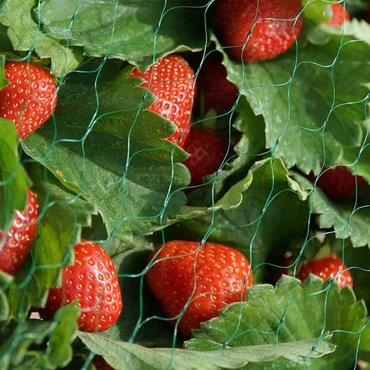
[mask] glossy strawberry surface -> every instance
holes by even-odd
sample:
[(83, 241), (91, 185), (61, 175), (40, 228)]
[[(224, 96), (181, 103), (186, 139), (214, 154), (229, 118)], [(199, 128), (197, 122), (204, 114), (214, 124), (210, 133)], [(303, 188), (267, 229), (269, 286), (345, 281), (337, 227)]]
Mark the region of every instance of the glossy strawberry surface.
[(348, 286), (353, 287), (353, 279), (351, 273), (343, 263), (341, 259), (335, 255), (331, 255), (324, 258), (312, 260), (307, 262), (303, 263), (297, 276), (297, 277), (303, 281), (311, 274), (318, 276), (324, 280), (331, 278), (335, 279), (338, 283), (341, 288)]
[(189, 336), (192, 329), (199, 328), (201, 322), (208, 320), (218, 315), (220, 309), (231, 303), (245, 300), (247, 288), (252, 284), (252, 274), (248, 260), (241, 252), (227, 246), (211, 243), (206, 243), (202, 246), (196, 241), (171, 241), (158, 247), (154, 252), (154, 261), (146, 275), (146, 282), (161, 306), (166, 316), (174, 319), (181, 316), (178, 328), (180, 333), (185, 336)]
[(16, 211), (10, 228), (8, 232), (0, 231), (1, 244), (0, 249), (0, 270), (13, 275), (18, 271), (32, 248), (37, 231), (38, 208), (37, 195), (29, 189), (27, 198), (26, 209), (22, 211)]
[(301, 31), (303, 24), (303, 19), (300, 13), (303, 4), (298, 0), (218, 0), (216, 3), (216, 15), (217, 33), (226, 52), (230, 54), (233, 58), (247, 62), (261, 61), (275, 58), (286, 51), (293, 46)]
[(106, 251), (98, 244), (86, 241), (82, 241), (74, 246), (74, 255), (75, 259), (73, 265), (64, 267), (62, 273), (62, 282), (61, 287), (50, 288), (47, 304), (42, 313), (43, 318), (52, 318), (59, 308), (77, 299), (81, 314), (78, 319), (79, 329), (82, 331), (93, 332), (100, 332), (109, 328), (116, 322), (120, 315), (123, 306), (121, 293), (116, 270), (110, 257)]
[(137, 68), (132, 71), (131, 76), (136, 77), (141, 77), (144, 81), (139, 85), (149, 90), (153, 93), (156, 98), (155, 102), (147, 109), (160, 115), (173, 123), (177, 126), (177, 130), (167, 139), (177, 144), (183, 146), (189, 133), (190, 127), (190, 119), (194, 96), (194, 75), (193, 71), (186, 61), (182, 57), (175, 55), (169, 55), (161, 59), (144, 72), (140, 72)]
[(191, 174), (191, 185), (200, 184), (204, 176), (209, 175), (217, 171), (225, 156), (227, 149), (226, 141), (220, 135), (213, 131), (202, 128), (193, 127), (188, 138), (184, 148), (190, 155), (190, 156), (184, 163), (188, 168)]
[(39, 66), (32, 65), (26, 62), (10, 62), (5, 64), (4, 72), (9, 84), (0, 91), (0, 117), (13, 121), (15, 124), (18, 135), (22, 140), (30, 135), (48, 120), (54, 111), (56, 106), (56, 86), (48, 70)]

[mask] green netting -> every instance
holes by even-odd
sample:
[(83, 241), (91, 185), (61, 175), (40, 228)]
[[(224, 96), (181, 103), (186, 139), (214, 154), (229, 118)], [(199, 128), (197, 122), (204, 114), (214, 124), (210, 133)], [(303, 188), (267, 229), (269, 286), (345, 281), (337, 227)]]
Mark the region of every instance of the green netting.
[[(290, 49), (275, 59), (255, 63), (241, 62), (230, 57), (230, 47), (221, 43), (215, 20), (215, 0), (3, 0), (0, 9), (0, 89), (5, 87), (4, 63), (21, 61), (49, 68), (57, 84), (57, 107), (52, 117), (33, 134), (20, 141), (11, 121), (0, 118), (0, 174), (2, 249), (16, 210), (24, 209), (29, 187), (37, 194), (39, 205), (37, 234), (31, 251), (16, 274), (0, 273), (0, 369), (99, 369), (96, 359), (100, 356), (117, 369), (364, 369), (370, 367), (370, 251), (370, 153), (369, 146), (370, 26), (366, 19), (367, 0), (302, 0), (302, 10), (292, 22), (304, 17), (303, 31)], [(152, 253), (155, 247), (173, 240), (183, 240), (199, 242), (198, 253), (208, 241), (236, 248), (248, 258), (254, 279), (245, 299), (227, 306), (213, 319), (205, 322), (187, 338), (178, 331), (181, 318), (194, 297), (190, 295), (180, 314), (167, 318), (144, 280), (155, 264)], [(203, 178), (202, 184), (191, 183), (186, 151), (166, 140), (177, 128), (169, 121), (147, 109), (157, 98), (148, 90), (138, 86), (142, 80), (129, 77), (134, 68), (144, 71), (164, 56), (178, 54), (192, 65), (200, 101), (192, 111), (191, 130), (201, 127), (216, 133), (225, 139), (226, 151), (215, 172)], [(106, 331), (91, 333), (77, 330), (80, 312), (75, 301), (59, 309), (52, 320), (40, 319), (50, 288), (60, 285), (62, 268), (74, 262), (73, 246), (83, 239), (98, 243), (109, 253), (117, 270), (124, 305), (118, 321)], [(205, 109), (204, 94), (199, 85), (200, 75), (217, 53), (238, 93), (232, 106), (225, 109)], [(353, 276), (354, 286), (341, 289), (333, 278), (325, 281), (312, 275), (302, 283), (297, 277), (303, 262), (334, 253), (340, 257)], [(356, 176), (352, 194), (343, 200), (330, 199), (319, 183), (329, 168), (344, 166)], [(339, 27), (328, 26), (332, 3), (339, 3), (348, 10), (353, 20)]]

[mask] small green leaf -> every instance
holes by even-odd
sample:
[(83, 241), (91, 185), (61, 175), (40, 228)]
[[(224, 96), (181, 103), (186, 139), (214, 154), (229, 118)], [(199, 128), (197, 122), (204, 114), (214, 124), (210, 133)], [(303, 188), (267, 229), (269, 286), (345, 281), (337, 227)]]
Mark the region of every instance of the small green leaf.
[(14, 52), (13, 49), (11, 42), (7, 34), (7, 27), (6, 27), (1, 24), (0, 25), (0, 52), (3, 53), (7, 52), (11, 53)]
[(57, 323), (50, 336), (46, 353), (49, 365), (52, 368), (57, 368), (66, 366), (71, 361), (73, 354), (72, 343), (76, 337), (78, 328), (77, 319), (80, 315), (80, 311), (75, 302), (58, 310), (53, 320), (53, 321)]
[(361, 40), (370, 45), (370, 25), (367, 21), (354, 18), (349, 22), (345, 22), (343, 25), (343, 29), (335, 27), (326, 27), (326, 32), (329, 34), (342, 34), (342, 31), (345, 35), (349, 35), (359, 40)]
[[(6, 79), (5, 80), (5, 75), (4, 68), (5, 60), (4, 55), (0, 54), (0, 89), (4, 88), (8, 83)], [(1, 27), (0, 30), (2, 30)]]
[[(10, 316), (10, 308), (8, 300), (7, 289), (8, 289), (13, 278), (12, 276), (2, 271), (0, 271), (0, 323), (8, 320)], [(1, 331), (1, 327), (0, 325), (0, 329)]]
[[(312, 275), (303, 284), (291, 277), (285, 276), (278, 282), (276, 288), (269, 285), (262, 285), (252, 286), (249, 291), (245, 302), (232, 304), (221, 311), (221, 317), (213, 319), (202, 324), (200, 329), (193, 332), (195, 338), (185, 343), (185, 347), (189, 349), (211, 350), (218, 351), (224, 348), (230, 348), (263, 344), (272, 344), (276, 346), (297, 341), (317, 339), (315, 345), (311, 346), (304, 356), (310, 369), (349, 369), (355, 362), (359, 338), (366, 333), (367, 313), (365, 305), (360, 301), (356, 301), (353, 291), (347, 287), (340, 291), (337, 285), (333, 282), (324, 282), (320, 279)], [(315, 353), (317, 346), (323, 341), (329, 341), (336, 346), (336, 351), (321, 358), (311, 359), (311, 354)]]
[(313, 1), (307, 0), (303, 0), (301, 1), (304, 6), (304, 14), (303, 12), (304, 17), (312, 22), (319, 23), (327, 22), (330, 18), (331, 14), (330, 7), (330, 3), (334, 3), (334, 0), (317, 0)]
[[(354, 247), (370, 246), (370, 231), (368, 226), (370, 222), (370, 209), (357, 204), (356, 199), (352, 198), (342, 201), (336, 201), (330, 200), (316, 185), (310, 197), (311, 212), (319, 215), (318, 221), (319, 225), (322, 229), (334, 228), (336, 237), (340, 239), (345, 239), (350, 238)], [(310, 190), (313, 188), (313, 184), (307, 179), (299, 174), (294, 174), (295, 177), (303, 187)]]
[(14, 125), (9, 121), (0, 118), (0, 195), (0, 228), (5, 231), (10, 225), (15, 210), (23, 210), (25, 207), (27, 195), (27, 191), (30, 185), (30, 182), (25, 171), (20, 162), (18, 152), (18, 140)]
[(34, 344), (41, 344), (50, 332), (52, 328), (52, 324), (38, 320), (29, 320), (27, 321), (17, 322), (13, 321), (9, 322), (5, 328), (2, 328), (0, 335), (1, 339), (0, 346), (0, 361), (1, 369), (16, 368), (13, 366), (20, 364), (25, 357), (27, 356), (29, 348)]
[[(350, 171), (359, 175), (363, 176), (366, 181), (370, 184), (370, 143), (368, 139), (360, 148), (345, 148), (343, 155), (342, 164), (347, 166)], [(362, 190), (359, 187), (358, 191)], [(367, 123), (370, 124), (370, 121)]]
[(0, 291), (0, 322), (2, 322), (6, 321), (9, 317), (10, 313), (10, 309), (8, 301), (8, 298), (5, 292), (1, 290)]

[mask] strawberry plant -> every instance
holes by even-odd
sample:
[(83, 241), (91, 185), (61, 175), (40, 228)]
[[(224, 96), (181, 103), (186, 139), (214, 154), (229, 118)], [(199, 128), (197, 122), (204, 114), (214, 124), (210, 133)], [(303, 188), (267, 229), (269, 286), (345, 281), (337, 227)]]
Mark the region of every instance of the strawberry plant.
[(203, 0), (131, 1), (71, 0), (4, 0), (0, 12), (0, 369), (291, 369), (364, 369), (370, 366), (370, 229), (370, 158), (369, 143), (370, 25), (365, 21), (368, 0)]

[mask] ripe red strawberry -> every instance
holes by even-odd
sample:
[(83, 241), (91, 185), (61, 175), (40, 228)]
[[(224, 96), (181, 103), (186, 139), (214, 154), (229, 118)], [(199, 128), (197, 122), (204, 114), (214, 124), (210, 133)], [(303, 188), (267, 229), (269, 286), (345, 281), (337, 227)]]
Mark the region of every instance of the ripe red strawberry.
[(177, 55), (170, 55), (161, 59), (145, 72), (140, 72), (137, 68), (132, 71), (131, 76), (136, 77), (140, 77), (145, 80), (139, 86), (150, 90), (157, 98), (153, 104), (149, 108), (149, 110), (162, 116), (172, 122), (177, 126), (177, 131), (166, 140), (176, 143), (182, 147), (184, 144), (190, 129), (190, 117), (193, 103), (194, 93), (194, 75), (193, 71), (185, 60), (181, 57)]
[(343, 263), (341, 259), (335, 255), (330, 255), (330, 256), (320, 259), (313, 260), (303, 263), (297, 276), (299, 279), (304, 280), (311, 274), (318, 276), (324, 280), (331, 278), (335, 278), (341, 289), (345, 286), (353, 287), (353, 279), (351, 273)]
[(219, 167), (227, 151), (227, 145), (224, 139), (214, 131), (208, 130), (202, 128), (194, 127), (191, 131), (184, 148), (190, 155), (190, 156), (184, 163), (188, 168), (191, 174), (191, 184), (200, 184), (204, 176), (214, 173)]
[(343, 6), (341, 3), (335, 3), (330, 5), (331, 7), (332, 16), (328, 22), (328, 24), (334, 26), (341, 27), (345, 21), (349, 21), (351, 20), (350, 16), (348, 12)]
[(96, 355), (93, 360), (93, 363), (96, 369), (97, 370), (115, 370), (113, 367), (108, 364), (102, 356), (100, 356)]
[(225, 67), (222, 63), (222, 55), (219, 53), (212, 53), (205, 59), (197, 79), (197, 91), (195, 105), (198, 111), (202, 101), (204, 105), (204, 111), (206, 112), (212, 109), (223, 111), (227, 111), (231, 109), (238, 95), (238, 88), (227, 79), (227, 71)]
[[(322, 172), (317, 182), (317, 184), (326, 195), (330, 198), (336, 200), (342, 200), (350, 196), (355, 193), (356, 187), (356, 179), (354, 175), (344, 166), (338, 166), (333, 168), (327, 169)], [(360, 186), (364, 184), (364, 180), (361, 176), (357, 176), (357, 186)], [(316, 178), (311, 174), (310, 175), (311, 182)]]
[(15, 124), (18, 135), (21, 139), (25, 138), (36, 130), (48, 120), (54, 111), (56, 106), (56, 86), (48, 70), (42, 67), (29, 64), (25, 62), (10, 62), (5, 64), (5, 77), (9, 83), (6, 87), (0, 90), (0, 117), (13, 121)]
[(0, 270), (10, 274), (15, 274), (23, 263), (32, 247), (37, 231), (38, 205), (37, 198), (35, 193), (30, 190), (28, 192), (27, 202), (25, 210), (16, 212), (9, 231), (6, 233), (0, 230), (0, 240), (5, 243), (0, 247)]
[(49, 289), (49, 294), (46, 306), (41, 312), (42, 317), (48, 319), (52, 318), (57, 310), (62, 306), (67, 305), (76, 299), (81, 310), (81, 314), (78, 319), (79, 329), (83, 331), (92, 332), (100, 332), (109, 328), (116, 322), (120, 315), (122, 308), (122, 298), (116, 270), (109, 255), (100, 245), (87, 241), (82, 241), (74, 246), (74, 253), (75, 259), (74, 264), (63, 268), (62, 275), (62, 286)]
[[(234, 249), (220, 244), (206, 243), (201, 247), (197, 241), (170, 241), (154, 250), (155, 261), (146, 275), (146, 282), (161, 306), (166, 316), (174, 318), (181, 314), (178, 330), (183, 336), (190, 336), (192, 329), (198, 328), (202, 322), (217, 316), (220, 309), (229, 304), (245, 300), (247, 288), (252, 284), (253, 276), (247, 259), (242, 253)], [(185, 307), (185, 313), (181, 312)]]
[(217, 32), (221, 42), (231, 56), (238, 60), (242, 60), (246, 62), (260, 61), (274, 58), (288, 50), (294, 43), (301, 31), (303, 24), (303, 19), (300, 13), (302, 6), (300, 0), (218, 0), (216, 3), (216, 12)]

